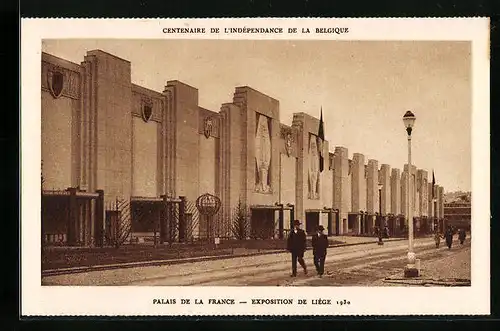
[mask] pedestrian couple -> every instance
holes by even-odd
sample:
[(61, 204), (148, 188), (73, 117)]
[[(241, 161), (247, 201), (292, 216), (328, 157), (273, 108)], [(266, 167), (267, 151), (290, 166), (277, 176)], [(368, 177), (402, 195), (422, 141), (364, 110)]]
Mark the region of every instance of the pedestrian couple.
[[(287, 248), (292, 256), (292, 277), (296, 277), (297, 273), (297, 261), (304, 270), (304, 274), (307, 275), (307, 267), (303, 258), (306, 247), (306, 233), (300, 228), (301, 222), (298, 220), (294, 220), (294, 226), (287, 240)], [(313, 257), (315, 266), (317, 273), (321, 278), (324, 273), (324, 266), (328, 245), (328, 237), (323, 233), (324, 229), (323, 225), (319, 225), (317, 229), (317, 233), (312, 236)]]
[(451, 227), (448, 227), (443, 236), (438, 232), (440, 231), (436, 229), (434, 236), (435, 244), (436, 244), (436, 248), (439, 248), (441, 238), (445, 239), (446, 244), (449, 250), (451, 248), (453, 240), (453, 232)]

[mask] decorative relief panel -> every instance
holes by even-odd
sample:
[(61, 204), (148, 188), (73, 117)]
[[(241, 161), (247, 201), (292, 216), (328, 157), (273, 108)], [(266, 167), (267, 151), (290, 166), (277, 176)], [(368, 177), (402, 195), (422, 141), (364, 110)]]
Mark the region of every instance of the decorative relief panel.
[(350, 160), (349, 158), (348, 163), (349, 166), (348, 175), (352, 175), (351, 174), (353, 170), (353, 166), (354, 166), (353, 160)]
[(319, 151), (316, 137), (310, 133), (309, 138), (309, 164), (308, 179), (309, 177), (308, 184), (308, 193), (309, 199), (319, 199), (319, 187), (320, 183), (319, 178), (319, 157), (320, 153)]
[(198, 133), (204, 135), (207, 139), (211, 137), (215, 138), (219, 138), (219, 119), (218, 115), (219, 114), (208, 112), (200, 112), (199, 119), (199, 128)]
[(54, 98), (58, 98), (64, 96), (75, 99), (80, 98), (80, 72), (75, 71), (46, 62), (42, 62), (41, 79), (41, 87), (42, 89), (50, 92)]
[(271, 160), (271, 148), (270, 119), (263, 115), (257, 113), (255, 140), (255, 164), (256, 168), (255, 175), (256, 180), (255, 183), (255, 191), (262, 193), (271, 193), (271, 187), (270, 168)]
[(292, 155), (293, 151), (294, 138), (293, 136), (292, 129), (288, 127), (282, 126), (281, 125), (280, 132), (281, 138), (284, 139), (285, 149), (286, 154), (290, 157)]

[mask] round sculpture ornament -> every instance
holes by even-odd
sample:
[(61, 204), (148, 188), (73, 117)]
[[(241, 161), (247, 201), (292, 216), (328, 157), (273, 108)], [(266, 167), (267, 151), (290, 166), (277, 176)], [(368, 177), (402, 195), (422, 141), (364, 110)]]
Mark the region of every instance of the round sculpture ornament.
[(210, 217), (211, 216), (215, 215), (219, 210), (221, 206), (221, 202), (219, 198), (217, 196), (207, 193), (205, 193), (197, 198), (196, 202), (196, 206), (199, 211), (202, 215)]

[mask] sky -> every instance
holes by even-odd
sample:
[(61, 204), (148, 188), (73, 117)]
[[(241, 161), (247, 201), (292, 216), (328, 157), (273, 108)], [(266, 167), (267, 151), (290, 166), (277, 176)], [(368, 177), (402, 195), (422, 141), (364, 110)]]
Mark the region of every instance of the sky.
[(73, 40), (43, 40), (42, 51), (80, 64), (88, 50), (100, 49), (132, 62), (132, 83), (161, 92), (168, 80), (178, 80), (199, 89), (199, 106), (218, 112), (222, 103), (231, 102), (236, 86), (249, 86), (278, 100), (280, 105), (280, 122), (291, 125), (293, 113), (304, 112), (319, 118), (322, 108), (325, 125), (325, 137), (329, 142), (331, 152), (337, 145), (348, 148), (350, 157), (355, 153), (363, 153), (366, 159), (377, 159), (379, 163), (402, 169), (408, 158), (407, 139), (402, 117), (408, 109), (417, 116), (412, 136), (412, 164), (429, 172), (429, 182), (434, 169), (437, 184), (443, 186), (446, 192), (471, 190), (471, 112), (472, 108), (471, 71), (471, 50), (469, 42), (427, 41), (326, 41), (178, 40)]

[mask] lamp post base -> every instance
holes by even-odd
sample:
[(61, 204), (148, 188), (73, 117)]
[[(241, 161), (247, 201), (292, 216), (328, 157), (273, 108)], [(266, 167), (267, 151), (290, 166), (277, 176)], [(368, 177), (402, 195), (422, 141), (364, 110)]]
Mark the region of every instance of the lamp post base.
[(420, 275), (420, 270), (414, 265), (407, 265), (404, 270), (404, 278), (412, 278), (419, 277)]

